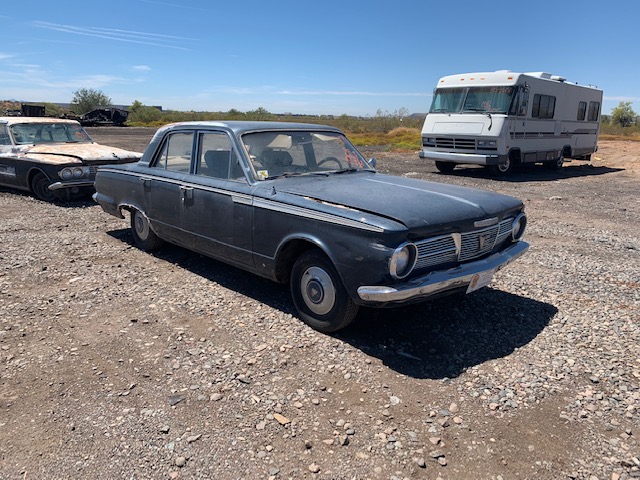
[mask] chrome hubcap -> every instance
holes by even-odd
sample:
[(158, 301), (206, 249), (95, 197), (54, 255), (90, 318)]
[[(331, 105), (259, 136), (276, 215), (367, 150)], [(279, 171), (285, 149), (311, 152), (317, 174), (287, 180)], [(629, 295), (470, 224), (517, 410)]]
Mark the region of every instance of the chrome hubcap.
[(335, 287), (328, 273), (320, 267), (310, 267), (304, 273), (301, 278), (300, 289), (303, 299), (307, 307), (316, 315), (324, 315), (330, 312), (335, 303), (336, 294)]
[(143, 240), (147, 239), (149, 231), (148, 223), (144, 217), (140, 212), (136, 212), (134, 222), (136, 232), (139, 237)]

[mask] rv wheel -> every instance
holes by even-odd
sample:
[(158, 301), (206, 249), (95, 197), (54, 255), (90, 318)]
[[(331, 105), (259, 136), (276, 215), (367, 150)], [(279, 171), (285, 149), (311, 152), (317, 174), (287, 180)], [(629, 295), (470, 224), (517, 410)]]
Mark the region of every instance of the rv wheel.
[(545, 169), (546, 168), (550, 170), (557, 170), (561, 168), (564, 162), (564, 159), (562, 155), (557, 159), (552, 161), (544, 162)]
[(496, 165), (491, 166), (491, 170), (493, 174), (501, 176), (505, 176), (512, 172), (514, 163), (512, 159), (508, 156), (503, 162)]

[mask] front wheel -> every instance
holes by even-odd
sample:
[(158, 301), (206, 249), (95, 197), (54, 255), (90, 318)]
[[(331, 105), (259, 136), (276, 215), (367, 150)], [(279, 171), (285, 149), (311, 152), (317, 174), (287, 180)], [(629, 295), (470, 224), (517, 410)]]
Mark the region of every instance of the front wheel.
[(37, 172), (33, 177), (31, 183), (31, 189), (35, 196), (39, 199), (48, 202), (53, 202), (57, 198), (55, 194), (49, 187), (52, 183), (46, 175), (41, 172)]
[(501, 176), (505, 176), (511, 173), (514, 166), (514, 161), (509, 157), (500, 163), (496, 165), (491, 166), (491, 172), (495, 175)]
[(139, 248), (145, 251), (154, 251), (161, 247), (164, 242), (154, 233), (150, 227), (147, 217), (141, 212), (139, 210), (133, 209), (131, 212), (131, 229), (134, 241)]
[(301, 319), (314, 329), (324, 333), (334, 332), (344, 328), (352, 322), (359, 308), (348, 295), (334, 266), (323, 253), (317, 250), (310, 250), (299, 256), (292, 269), (290, 279), (290, 287), (293, 301)]
[(435, 161), (435, 165), (438, 171), (442, 173), (451, 173), (454, 169), (456, 165), (455, 163), (439, 161)]

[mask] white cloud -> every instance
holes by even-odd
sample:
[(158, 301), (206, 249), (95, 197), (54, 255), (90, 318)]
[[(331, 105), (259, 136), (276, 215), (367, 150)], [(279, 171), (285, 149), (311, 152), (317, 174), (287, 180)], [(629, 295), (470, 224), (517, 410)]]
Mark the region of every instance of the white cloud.
[(13, 56), (13, 55), (1, 52), (0, 53), (0, 60), (6, 60), (14, 57)]
[(136, 65), (131, 67), (133, 70), (141, 72), (147, 72), (151, 71), (151, 67), (150, 67), (146, 65)]
[(170, 48), (180, 50), (190, 50), (182, 44), (196, 39), (191, 38), (137, 31), (95, 27), (76, 26), (40, 21), (35, 21), (31, 24), (36, 27), (70, 34), (94, 37), (113, 41), (133, 43)]

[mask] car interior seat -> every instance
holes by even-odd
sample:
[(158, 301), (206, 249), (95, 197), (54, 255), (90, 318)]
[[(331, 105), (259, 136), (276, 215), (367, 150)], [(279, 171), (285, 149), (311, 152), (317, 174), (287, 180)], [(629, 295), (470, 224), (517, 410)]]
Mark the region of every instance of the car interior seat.
[(206, 169), (200, 173), (208, 176), (227, 179), (229, 178), (230, 154), (231, 154), (230, 150), (208, 150), (204, 156), (204, 162), (206, 166)]

